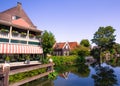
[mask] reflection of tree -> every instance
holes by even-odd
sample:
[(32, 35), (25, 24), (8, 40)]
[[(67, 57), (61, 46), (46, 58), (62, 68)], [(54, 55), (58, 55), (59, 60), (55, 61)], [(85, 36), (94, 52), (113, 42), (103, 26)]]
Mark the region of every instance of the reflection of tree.
[[(26, 83), (26, 84), (20, 86), (54, 86), (54, 85), (53, 81), (49, 80), (45, 77), (43, 78), (42, 78), (35, 80), (31, 82)], [(1, 86), (1, 85), (0, 84), (0, 86)]]
[(78, 67), (78, 71), (80, 76), (83, 77), (88, 77), (90, 73), (90, 70), (88, 66), (84, 64), (80, 64)]
[(81, 77), (88, 77), (90, 73), (90, 70), (88, 66), (83, 63), (83, 64), (78, 65), (74, 66), (60, 66), (55, 68), (57, 72), (61, 74), (66, 72), (70, 72), (75, 74)]
[(96, 74), (92, 75), (92, 77), (94, 80), (94, 85), (97, 86), (112, 86), (117, 85), (117, 79), (115, 74), (114, 76), (114, 72), (112, 68), (111, 70), (110, 67), (104, 67), (100, 66), (102, 67), (99, 66), (97, 67), (96, 68)]

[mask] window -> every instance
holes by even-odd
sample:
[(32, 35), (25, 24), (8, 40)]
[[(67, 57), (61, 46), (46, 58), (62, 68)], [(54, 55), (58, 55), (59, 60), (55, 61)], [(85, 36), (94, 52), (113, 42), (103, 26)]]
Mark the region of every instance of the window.
[(20, 18), (19, 16), (12, 16), (12, 20), (16, 20)]
[(27, 44), (27, 41), (17, 40), (11, 40), (11, 43), (16, 43)]
[(68, 45), (66, 45), (66, 49), (68, 49)]
[(35, 45), (40, 45), (40, 42), (30, 42), (29, 40), (28, 44)]

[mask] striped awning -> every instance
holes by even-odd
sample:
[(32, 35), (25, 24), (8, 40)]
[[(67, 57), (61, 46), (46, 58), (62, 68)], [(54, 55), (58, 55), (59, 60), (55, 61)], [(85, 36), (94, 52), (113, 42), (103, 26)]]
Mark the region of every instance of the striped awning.
[(0, 54), (42, 54), (43, 52), (42, 48), (39, 46), (30, 45), (16, 44), (2, 43), (0, 45)]

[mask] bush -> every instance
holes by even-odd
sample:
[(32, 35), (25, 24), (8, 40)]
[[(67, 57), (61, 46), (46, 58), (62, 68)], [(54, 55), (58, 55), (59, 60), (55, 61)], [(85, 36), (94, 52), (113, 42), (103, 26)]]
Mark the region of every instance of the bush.
[(73, 65), (77, 64), (76, 61), (77, 63), (78, 56), (73, 55), (71, 56), (54, 56), (52, 57), (53, 61), (55, 64), (56, 65)]
[(58, 74), (57, 72), (53, 72), (49, 74), (48, 77), (49, 80), (55, 80)]
[(90, 54), (90, 49), (88, 47), (80, 46), (76, 48), (69, 53), (72, 55), (78, 55), (83, 57), (91, 55)]
[(46, 72), (46, 68), (42, 68), (38, 69), (26, 72), (16, 74), (12, 75), (10, 75), (9, 79), (10, 83), (19, 81), (24, 79), (30, 77), (41, 74), (41, 73), (45, 73)]

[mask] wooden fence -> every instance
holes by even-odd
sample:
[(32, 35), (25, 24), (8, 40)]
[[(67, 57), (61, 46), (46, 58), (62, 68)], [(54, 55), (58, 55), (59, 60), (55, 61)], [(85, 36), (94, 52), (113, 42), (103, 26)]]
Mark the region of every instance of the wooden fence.
[[(54, 71), (53, 67), (54, 65), (54, 63), (50, 63), (48, 64), (42, 64), (38, 65), (30, 66), (23, 68), (25, 67), (14, 69), (15, 70), (10, 70), (10, 66), (5, 64), (6, 65), (3, 64), (2, 68), (0, 70), (0, 86), (18, 86), (26, 83), (34, 80), (48, 75), (50, 73)], [(9, 75), (13, 75), (19, 73), (25, 72), (37, 69), (42, 68), (48, 68), (46, 67), (51, 67), (51, 70), (47, 71), (44, 73), (34, 76), (30, 78), (27, 78), (18, 82), (10, 84), (9, 83)]]

